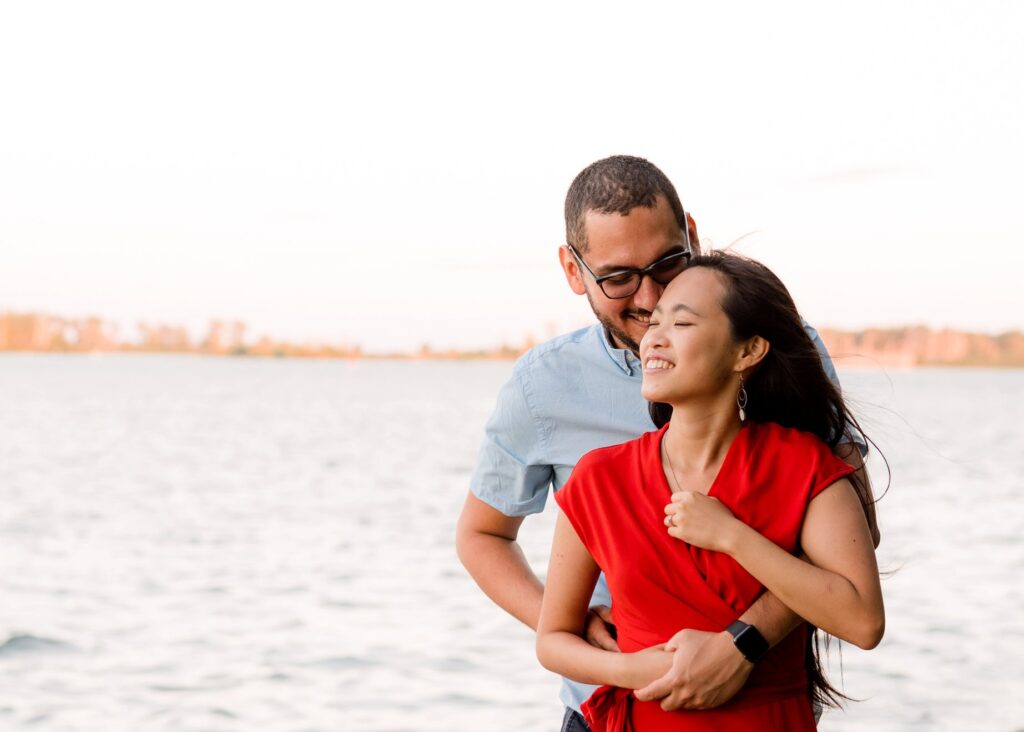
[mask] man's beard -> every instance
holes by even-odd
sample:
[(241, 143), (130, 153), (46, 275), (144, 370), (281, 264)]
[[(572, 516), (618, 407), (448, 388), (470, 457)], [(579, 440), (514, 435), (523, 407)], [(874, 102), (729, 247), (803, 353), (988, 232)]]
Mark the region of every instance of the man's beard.
[(602, 315), (595, 306), (588, 289), (586, 295), (593, 312), (598, 320), (605, 328), (613, 338), (613, 345), (616, 345), (615, 341), (635, 354), (639, 355), (639, 343), (626, 333), (624, 330), (612, 323), (610, 319)]

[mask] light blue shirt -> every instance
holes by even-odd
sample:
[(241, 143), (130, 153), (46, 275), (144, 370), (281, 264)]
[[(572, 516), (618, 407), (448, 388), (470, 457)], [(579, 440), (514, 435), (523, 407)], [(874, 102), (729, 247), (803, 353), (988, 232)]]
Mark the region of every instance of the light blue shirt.
[[(557, 491), (564, 485), (580, 457), (597, 448), (623, 443), (655, 428), (648, 413), (648, 404), (641, 395), (642, 371), (639, 358), (630, 351), (613, 347), (600, 323), (535, 346), (516, 362), (510, 379), (500, 390), (496, 407), (488, 422), (470, 488), (475, 496), (507, 516), (525, 516), (543, 511), (550, 487)], [(565, 705), (577, 710), (596, 688), (564, 678), (560, 697)], [(805, 328), (821, 354), (824, 369), (831, 380), (838, 385), (834, 366), (817, 332), (805, 323)], [(599, 578), (590, 604), (612, 605), (603, 573)]]

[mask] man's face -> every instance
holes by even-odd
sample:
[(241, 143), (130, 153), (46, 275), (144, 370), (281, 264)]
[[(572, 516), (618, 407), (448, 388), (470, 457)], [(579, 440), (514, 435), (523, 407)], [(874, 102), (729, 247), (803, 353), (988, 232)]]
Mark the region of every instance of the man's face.
[[(588, 247), (582, 258), (598, 277), (623, 269), (641, 269), (670, 253), (685, 248), (685, 237), (666, 198), (659, 196), (655, 208), (637, 207), (625, 215), (588, 211), (585, 220)], [(572, 289), (579, 294), (585, 293), (597, 318), (609, 331), (616, 346), (638, 352), (639, 342), (646, 331), (650, 316), (665, 287), (648, 276), (644, 277), (638, 290), (632, 296), (621, 299), (608, 299), (590, 275), (577, 264), (567, 248), (563, 246), (561, 255), (563, 267)], [(697, 255), (695, 231), (691, 229), (692, 244)]]

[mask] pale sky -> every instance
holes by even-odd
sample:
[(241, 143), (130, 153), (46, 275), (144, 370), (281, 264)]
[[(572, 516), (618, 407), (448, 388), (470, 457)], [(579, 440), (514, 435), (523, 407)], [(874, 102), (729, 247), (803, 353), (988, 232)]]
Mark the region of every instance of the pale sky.
[(121, 322), (129, 335), (138, 319), (186, 324), (197, 334), (210, 317), (243, 319), (254, 335), (362, 344), (367, 350), (487, 346), (573, 328), (591, 321), (585, 301), (570, 294), (557, 265), (565, 190), (577, 172), (595, 159), (620, 152), (648, 157), (672, 178), (707, 244), (724, 245), (749, 232), (738, 249), (765, 262), (785, 280), (805, 317), (814, 325), (854, 328), (918, 323), (991, 332), (1024, 328), (1024, 171), (1024, 4), (1008, 2), (889, 2), (854, 3), (437, 3), (23, 3), (0, 8), (0, 310), (38, 310), (69, 316), (97, 315)]

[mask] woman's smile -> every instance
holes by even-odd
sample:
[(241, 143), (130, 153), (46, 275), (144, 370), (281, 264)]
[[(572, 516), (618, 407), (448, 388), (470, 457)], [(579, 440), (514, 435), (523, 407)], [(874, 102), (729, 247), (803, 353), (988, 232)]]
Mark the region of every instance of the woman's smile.
[(644, 373), (655, 373), (672, 369), (675, 367), (675, 364), (657, 356), (653, 356), (648, 358), (644, 365)]

